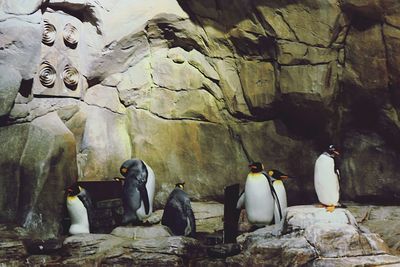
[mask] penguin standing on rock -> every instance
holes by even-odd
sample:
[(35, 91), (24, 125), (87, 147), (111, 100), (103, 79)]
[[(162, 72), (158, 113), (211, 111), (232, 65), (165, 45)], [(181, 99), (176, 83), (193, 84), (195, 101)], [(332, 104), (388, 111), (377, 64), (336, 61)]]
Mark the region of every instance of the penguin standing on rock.
[(272, 185), (276, 193), (277, 201), (275, 201), (274, 212), (274, 223), (276, 224), (280, 222), (285, 216), (286, 215), (287, 203), (287, 197), (285, 187), (283, 181), (289, 178), (289, 176), (285, 174), (278, 170), (272, 169), (274, 170), (269, 170), (268, 173), (269, 177), (271, 177)]
[(335, 158), (340, 154), (333, 145), (329, 145), (325, 152), (322, 153), (318, 158), (315, 163), (314, 174), (314, 184), (317, 196), (319, 200), (326, 208), (327, 212), (334, 212), (335, 207), (339, 205), (339, 182), (340, 174), (338, 169), (335, 165)]
[[(244, 205), (249, 222), (254, 225), (259, 226), (269, 225), (273, 221), (274, 213), (275, 201), (280, 201), (277, 198), (276, 193), (273, 187), (269, 176), (263, 170), (263, 165), (259, 162), (254, 162), (249, 165), (250, 168), (250, 172), (247, 177), (245, 185), (245, 189), (242, 193), (238, 200), (236, 209), (240, 209)], [(280, 204), (277, 205), (280, 207)]]
[(69, 229), (69, 233), (73, 235), (86, 233), (90, 233), (90, 228), (92, 224), (93, 220), (92, 221), (93, 207), (92, 202), (89, 193), (85, 190), (76, 183), (67, 189), (67, 207), (70, 219), (71, 219), (71, 225)]
[(164, 210), (161, 223), (169, 228), (174, 235), (195, 237), (196, 231), (196, 227), (194, 214), (191, 205), (189, 197), (185, 191), (183, 191), (184, 187), (184, 182), (182, 183), (177, 183), (175, 188), (170, 194), (167, 200)]
[(123, 163), (120, 168), (120, 173), (125, 177), (124, 182), (122, 196), (124, 210), (124, 214), (122, 220), (122, 224), (125, 225), (131, 222), (136, 223), (142, 221), (151, 215), (155, 189), (155, 176), (153, 170), (144, 161), (137, 159), (130, 159)]

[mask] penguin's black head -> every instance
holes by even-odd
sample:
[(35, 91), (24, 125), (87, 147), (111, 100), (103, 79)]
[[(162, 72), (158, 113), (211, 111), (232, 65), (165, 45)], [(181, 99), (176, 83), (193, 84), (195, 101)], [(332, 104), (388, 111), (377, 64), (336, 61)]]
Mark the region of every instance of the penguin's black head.
[(79, 183), (74, 183), (74, 184), (67, 188), (67, 192), (68, 196), (74, 196), (78, 195), (81, 191), (81, 189), (79, 185), (77, 184)]
[(289, 176), (285, 174), (278, 170), (274, 169), (270, 170), (269, 169), (268, 174), (269, 176), (276, 180), (283, 180), (289, 178)]
[(129, 159), (131, 160), (127, 160), (121, 165), (120, 169), (120, 173), (125, 177), (129, 174), (127, 173), (132, 173), (135, 177), (139, 176), (142, 171), (143, 167), (144, 168), (143, 164), (144, 165), (142, 161), (138, 159)]
[(177, 188), (179, 188), (183, 190), (184, 188), (185, 182), (178, 182), (180, 183), (176, 183), (175, 186)]
[(334, 145), (330, 144), (332, 145), (329, 145), (326, 151), (331, 157), (339, 156), (340, 154), (337, 149), (336, 149)]
[(249, 165), (250, 171), (253, 173), (257, 173), (262, 171), (263, 169), (263, 167), (262, 163), (258, 162), (254, 162), (250, 164)]

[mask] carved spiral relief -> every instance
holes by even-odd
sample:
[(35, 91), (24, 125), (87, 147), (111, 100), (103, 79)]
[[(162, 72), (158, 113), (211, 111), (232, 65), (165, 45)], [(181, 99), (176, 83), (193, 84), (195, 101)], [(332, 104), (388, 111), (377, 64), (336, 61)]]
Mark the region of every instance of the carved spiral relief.
[(70, 23), (67, 23), (64, 28), (63, 35), (65, 41), (71, 45), (76, 45), (78, 41), (78, 33), (77, 28)]
[(46, 87), (51, 87), (54, 85), (56, 78), (56, 72), (53, 66), (47, 61), (43, 61), (40, 66), (39, 77), (39, 79), (42, 85)]
[(64, 68), (62, 75), (63, 76), (63, 80), (66, 86), (71, 89), (75, 89), (77, 87), (79, 80), (79, 73), (77, 69), (69, 65), (66, 65)]
[(48, 22), (48, 20), (44, 20), (44, 28), (42, 37), (42, 41), (44, 44), (51, 45), (54, 43), (56, 36), (56, 29), (54, 25)]

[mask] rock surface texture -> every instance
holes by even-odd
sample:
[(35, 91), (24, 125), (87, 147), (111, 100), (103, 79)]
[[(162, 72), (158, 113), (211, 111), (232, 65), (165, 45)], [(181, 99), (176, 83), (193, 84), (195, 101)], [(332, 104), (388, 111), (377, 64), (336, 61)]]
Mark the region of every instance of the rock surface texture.
[[(158, 224), (143, 226), (131, 226), (117, 227), (109, 234), (85, 234), (68, 237), (64, 240), (27, 240), (26, 234), (19, 228), (0, 227), (0, 232), (3, 238), (0, 243), (0, 247), (7, 249), (0, 251), (0, 264), (12, 264), (16, 266), (23, 266), (27, 264), (45, 266), (311, 266), (399, 266), (400, 258), (391, 254), (383, 240), (376, 234), (360, 228), (352, 214), (346, 209), (337, 209), (332, 213), (328, 213), (325, 209), (312, 206), (290, 206), (284, 224), (264, 227), (252, 232), (245, 233), (237, 238), (238, 244), (211, 244), (204, 238), (195, 239), (186, 237), (172, 236), (168, 233), (167, 228)], [(196, 203), (195, 214), (201, 216), (205, 209), (217, 205), (209, 203)], [(220, 228), (211, 226), (206, 233), (211, 234)], [(204, 229), (204, 222), (199, 221), (199, 226)]]
[(387, 246), (379, 236), (359, 227), (354, 216), (346, 209), (337, 209), (331, 213), (327, 212), (324, 208), (317, 208), (313, 206), (293, 206), (288, 208), (286, 220), (282, 226), (269, 226), (238, 237), (238, 241), (242, 244), (243, 250), (241, 254), (225, 259), (229, 266), (235, 266), (347, 266), (377, 266), (389, 264), (400, 265), (400, 257), (391, 255)]
[(400, 8), (398, 1), (314, 0), (245, 0), (241, 1), (159, 0), (148, 1), (130, 0), (52, 0), (46, 1), (0, 0), (0, 146), (2, 153), (0, 160), (0, 222), (17, 222), (46, 239), (58, 235), (57, 219), (61, 221), (65, 187), (76, 180), (109, 180), (119, 175), (119, 167), (124, 160), (134, 157), (143, 159), (154, 169), (157, 178), (156, 205), (161, 207), (176, 182), (185, 180), (188, 193), (196, 200), (222, 199), (224, 186), (237, 182), (244, 183), (248, 160), (262, 161), (267, 168), (277, 168), (296, 177), (287, 186), (289, 204), (316, 201), (312, 183), (313, 165), (322, 148), (333, 141), (342, 151), (342, 199), (358, 201), (372, 200), (398, 203), (400, 187), (396, 177), (400, 170), (400, 118)]

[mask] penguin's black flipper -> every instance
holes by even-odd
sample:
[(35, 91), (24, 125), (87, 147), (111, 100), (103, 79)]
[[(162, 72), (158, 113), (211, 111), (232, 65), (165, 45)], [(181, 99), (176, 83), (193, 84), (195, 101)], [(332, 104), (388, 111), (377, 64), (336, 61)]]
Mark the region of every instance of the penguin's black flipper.
[(122, 224), (126, 224), (130, 222), (137, 223), (138, 219), (136, 215), (136, 211), (140, 208), (141, 203), (140, 199), (141, 200), (138, 182), (136, 179), (131, 179), (129, 176), (128, 178), (124, 184), (122, 198), (123, 203), (124, 213), (122, 221)]
[(77, 196), (81, 201), (86, 209), (88, 217), (89, 223), (90, 231), (92, 231), (93, 223), (94, 220), (93, 215), (93, 204), (89, 193), (86, 189), (79, 187), (80, 191), (78, 195)]
[(139, 189), (141, 199), (143, 202), (145, 210), (145, 213), (148, 214), (150, 210), (150, 206), (148, 194), (147, 190), (145, 186), (140, 186)]
[(188, 235), (191, 237), (195, 238), (196, 234), (196, 226), (194, 214), (190, 204), (189, 202), (190, 207), (188, 209), (188, 216), (190, 224), (191, 230), (190, 234)]

